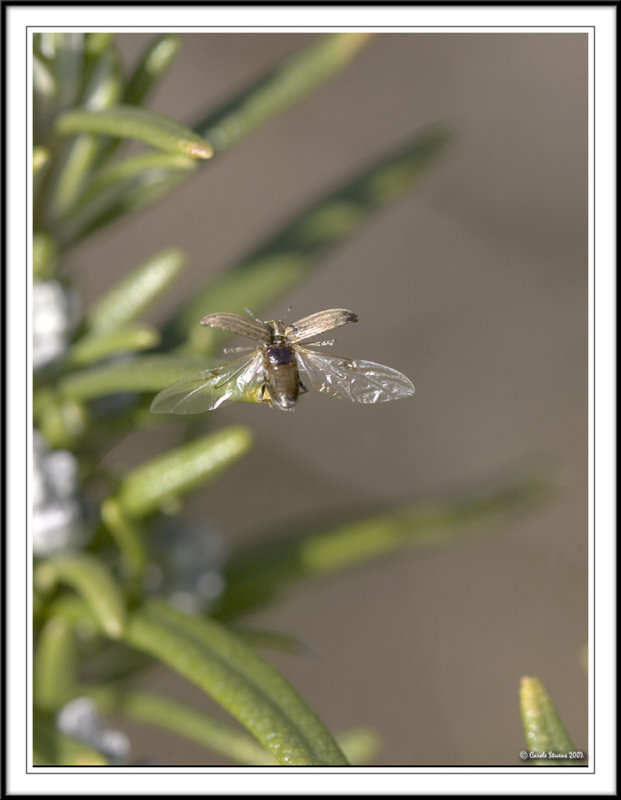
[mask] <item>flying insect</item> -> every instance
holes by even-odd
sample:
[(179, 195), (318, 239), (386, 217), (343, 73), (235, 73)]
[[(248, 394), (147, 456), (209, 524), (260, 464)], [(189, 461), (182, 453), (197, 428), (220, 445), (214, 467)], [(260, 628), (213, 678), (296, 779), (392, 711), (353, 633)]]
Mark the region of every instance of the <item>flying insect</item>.
[(304, 348), (299, 343), (340, 326), (358, 321), (358, 315), (346, 309), (331, 309), (314, 313), (290, 325), (279, 320), (261, 321), (246, 310), (250, 318), (231, 313), (214, 313), (203, 317), (201, 324), (244, 336), (257, 342), (256, 346), (229, 349), (228, 352), (253, 351), (237, 359), (180, 380), (162, 391), (153, 399), (150, 410), (155, 413), (190, 414), (213, 410), (236, 401), (265, 403), (287, 411), (293, 410), (299, 395), (308, 391), (307, 384), (320, 392), (358, 403), (378, 403), (406, 397), (414, 393), (414, 385), (406, 376), (394, 369), (371, 361), (355, 360), (317, 353), (307, 348), (334, 345), (334, 340), (309, 342)]

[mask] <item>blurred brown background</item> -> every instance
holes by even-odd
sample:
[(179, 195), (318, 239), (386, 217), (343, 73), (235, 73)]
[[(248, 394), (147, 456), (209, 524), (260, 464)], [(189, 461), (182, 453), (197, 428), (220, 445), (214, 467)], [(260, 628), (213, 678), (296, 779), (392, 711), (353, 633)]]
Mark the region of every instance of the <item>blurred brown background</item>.
[[(582, 34), (429, 34), (378, 35), (341, 75), (206, 168), (173, 195), (74, 251), (72, 267), (87, 302), (140, 262), (166, 246), (181, 246), (191, 261), (181, 281), (148, 317), (157, 323), (210, 274), (237, 261), (296, 212), (427, 125), (441, 121), (454, 132), (453, 143), (413, 191), (378, 214), (365, 229), (328, 257), (312, 277), (263, 316), (281, 316), (291, 303), (296, 318), (327, 307), (348, 307), (360, 314), (360, 323), (337, 332), (336, 354), (380, 361), (405, 372), (417, 386), (414, 398), (381, 406), (358, 407), (314, 393), (303, 396), (294, 415), (240, 403), (218, 411), (217, 425), (245, 422), (255, 429), (257, 445), (249, 457), (190, 501), (187, 514), (217, 525), (234, 542), (308, 516), (378, 503), (447, 500), (493, 490), (534, 469), (551, 468), (561, 490), (538, 508), (495, 525), (488, 535), (424, 552), (398, 554), (317, 583), (300, 585), (248, 621), (299, 635), (315, 647), (308, 657), (268, 653), (333, 732), (361, 724), (376, 729), (383, 742), (377, 765), (518, 765), (523, 739), (518, 703), (519, 676), (536, 675), (546, 684), (577, 747), (587, 750), (587, 681), (581, 654), (587, 639), (587, 37)], [(186, 34), (179, 58), (149, 107), (188, 123), (312, 39), (316, 34), (198, 34)], [(227, 763), (201, 749), (144, 727), (118, 724), (132, 733), (133, 755), (171, 765)], [(178, 442), (179, 424), (173, 418), (160, 432), (131, 438), (109, 455), (114, 464), (129, 466)], [(181, 680), (157, 669), (145, 683), (212, 712), (215, 704)], [(128, 64), (133, 63), (151, 36), (125, 33), (118, 40)]]

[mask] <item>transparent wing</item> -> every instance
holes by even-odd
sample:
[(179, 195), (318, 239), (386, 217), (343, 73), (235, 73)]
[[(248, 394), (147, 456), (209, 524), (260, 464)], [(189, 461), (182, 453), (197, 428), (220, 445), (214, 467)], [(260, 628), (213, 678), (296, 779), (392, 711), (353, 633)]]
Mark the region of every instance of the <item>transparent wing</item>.
[(353, 360), (320, 354), (297, 345), (296, 350), (299, 366), (304, 372), (313, 388), (338, 398), (350, 400), (359, 403), (378, 403), (406, 397), (414, 393), (415, 389), (411, 381), (403, 374), (389, 367), (371, 361)]
[(250, 355), (188, 377), (176, 382), (159, 393), (152, 402), (150, 409), (153, 413), (191, 414), (215, 409), (234, 401), (261, 402), (262, 398), (261, 390), (264, 382), (262, 351), (256, 351)]

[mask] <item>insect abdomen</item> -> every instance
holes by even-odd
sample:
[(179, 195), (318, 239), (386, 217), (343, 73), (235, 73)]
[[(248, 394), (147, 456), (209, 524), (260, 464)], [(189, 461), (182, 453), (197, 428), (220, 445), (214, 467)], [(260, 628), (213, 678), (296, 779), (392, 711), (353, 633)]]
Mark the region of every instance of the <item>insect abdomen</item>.
[(291, 408), (295, 405), (299, 390), (299, 376), (296, 357), (292, 348), (288, 346), (272, 345), (267, 348), (265, 352), (266, 381), (269, 392), (274, 402), (285, 410)]

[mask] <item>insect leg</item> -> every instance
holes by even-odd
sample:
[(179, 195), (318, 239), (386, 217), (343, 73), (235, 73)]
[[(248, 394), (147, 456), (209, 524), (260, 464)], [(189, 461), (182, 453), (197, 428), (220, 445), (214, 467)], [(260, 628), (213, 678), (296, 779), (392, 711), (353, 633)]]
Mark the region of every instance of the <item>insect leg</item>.
[(315, 342), (310, 342), (304, 345), (307, 346), (333, 346), (336, 342), (335, 338), (330, 340), (327, 340)]
[(234, 353), (245, 352), (255, 349), (254, 344), (249, 346), (231, 347), (227, 347), (223, 349), (223, 354), (230, 354)]
[(264, 383), (260, 390), (260, 401), (261, 403), (265, 402), (273, 406), (273, 400), (270, 394), (266, 383)]

